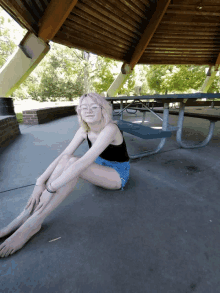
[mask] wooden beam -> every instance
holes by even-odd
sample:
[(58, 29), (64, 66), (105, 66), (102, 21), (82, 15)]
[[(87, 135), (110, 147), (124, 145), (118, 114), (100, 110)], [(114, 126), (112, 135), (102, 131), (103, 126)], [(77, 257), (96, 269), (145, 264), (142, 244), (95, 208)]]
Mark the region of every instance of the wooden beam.
[[(157, 3), (157, 7), (150, 21), (141, 38), (137, 46), (136, 47), (129, 64), (132, 70), (134, 66), (135, 66), (141, 57), (149, 43), (155, 32), (160, 23), (160, 22), (164, 15), (169, 5), (171, 0), (158, 0)], [(122, 67), (126, 66), (125, 65), (124, 63)]]
[(43, 16), (39, 22), (39, 28), (38, 37), (42, 39), (46, 42), (53, 39), (53, 38), (59, 30), (62, 25), (65, 21), (68, 16), (73, 9), (77, 2), (77, 0), (51, 0), (47, 7)]
[(218, 71), (218, 68), (220, 64), (220, 54), (219, 52), (217, 59), (216, 60), (215, 67), (215, 71)]

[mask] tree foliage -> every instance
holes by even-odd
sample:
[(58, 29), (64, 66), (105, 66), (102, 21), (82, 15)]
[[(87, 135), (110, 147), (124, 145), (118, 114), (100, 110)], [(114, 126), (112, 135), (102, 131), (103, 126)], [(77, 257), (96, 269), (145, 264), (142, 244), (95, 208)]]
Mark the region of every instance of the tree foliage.
[(116, 77), (116, 74), (113, 73), (113, 67), (117, 65), (117, 63), (115, 60), (108, 58), (104, 58), (100, 56), (97, 56), (96, 64), (95, 65), (95, 69), (92, 73), (91, 80), (92, 78), (92, 85), (94, 89), (94, 91), (100, 94), (103, 92), (106, 92)]
[(153, 65), (147, 69), (146, 74), (146, 78), (148, 82), (150, 89), (154, 90), (156, 94), (157, 93), (163, 93), (161, 94), (177, 92), (178, 93), (185, 93), (193, 91), (199, 91), (206, 77), (205, 70), (206, 66), (182, 65), (175, 66), (173, 65)]
[(1, 68), (16, 48), (16, 44), (10, 39), (10, 36), (9, 29), (5, 27), (5, 20), (3, 16), (0, 16), (0, 66)]

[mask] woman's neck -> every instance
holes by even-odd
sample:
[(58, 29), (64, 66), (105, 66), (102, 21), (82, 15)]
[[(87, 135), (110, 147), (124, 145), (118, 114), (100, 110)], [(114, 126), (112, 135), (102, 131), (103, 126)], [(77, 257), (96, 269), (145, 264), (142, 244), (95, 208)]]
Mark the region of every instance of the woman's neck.
[(88, 124), (88, 125), (90, 129), (89, 131), (94, 132), (92, 133), (98, 134), (102, 131), (104, 127), (104, 123), (102, 121), (101, 123), (93, 124)]

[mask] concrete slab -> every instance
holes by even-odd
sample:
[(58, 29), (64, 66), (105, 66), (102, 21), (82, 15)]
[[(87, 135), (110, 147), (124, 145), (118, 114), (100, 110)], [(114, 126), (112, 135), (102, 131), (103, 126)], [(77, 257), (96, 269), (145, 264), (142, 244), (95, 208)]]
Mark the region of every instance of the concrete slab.
[[(100, 188), (80, 179), (71, 195), (54, 211), (46, 218), (41, 230), (20, 250), (10, 257), (0, 259), (0, 292), (63, 292), (106, 292), (163, 292), (175, 293), (198, 292), (203, 293), (220, 291), (220, 259), (219, 246), (220, 212), (219, 195), (220, 161), (219, 157), (220, 137), (220, 122), (217, 122), (212, 140), (205, 148), (195, 149), (180, 149), (175, 140), (175, 134), (169, 139), (160, 153), (131, 162), (130, 178), (124, 191), (113, 191)], [(79, 126), (76, 116), (70, 116), (46, 124), (34, 126), (20, 125), (21, 134), (11, 145), (0, 150), (0, 229), (11, 222), (23, 209), (32, 191), (36, 179), (70, 142)], [(184, 121), (183, 138), (194, 141), (203, 140), (208, 132), (209, 122), (204, 120), (186, 117)], [(124, 133), (129, 154), (156, 148), (159, 140), (146, 141)], [(150, 113), (145, 124), (160, 127), (161, 122)], [(85, 141), (74, 154), (81, 157), (89, 148)], [(125, 115), (125, 120), (141, 120), (142, 115)], [(176, 125), (177, 116), (170, 116), (170, 124)], [(56, 241), (48, 242), (58, 237)], [(2, 238), (0, 244), (6, 239)]]

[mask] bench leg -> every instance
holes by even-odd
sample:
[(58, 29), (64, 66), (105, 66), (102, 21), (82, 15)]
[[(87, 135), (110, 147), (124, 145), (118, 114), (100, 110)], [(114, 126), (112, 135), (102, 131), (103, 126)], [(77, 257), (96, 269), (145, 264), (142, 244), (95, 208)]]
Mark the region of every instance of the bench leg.
[[(120, 105), (120, 110), (123, 110), (123, 104), (123, 100), (121, 100)], [(120, 119), (123, 120), (123, 111), (121, 113)]]
[(147, 112), (143, 112), (142, 124), (144, 124), (146, 113)]
[(210, 124), (209, 131), (208, 135), (204, 141), (196, 144), (190, 143), (192, 144), (187, 144), (182, 141), (182, 129), (183, 125), (184, 117), (185, 104), (181, 102), (180, 105), (178, 123), (178, 130), (176, 136), (177, 143), (178, 143), (180, 147), (185, 148), (197, 148), (206, 146), (210, 141), (213, 135), (215, 124), (216, 121), (211, 121), (210, 119)]
[[(151, 155), (158, 153), (163, 147), (165, 145), (166, 139), (167, 138), (162, 138), (160, 141), (159, 145), (157, 147), (154, 151), (145, 151), (145, 152), (134, 155), (129, 155), (130, 160), (131, 159), (135, 159), (140, 158)], [(169, 109), (169, 105), (168, 103), (164, 103), (164, 107), (163, 118), (162, 130), (166, 131), (167, 129), (168, 131), (168, 127)]]

